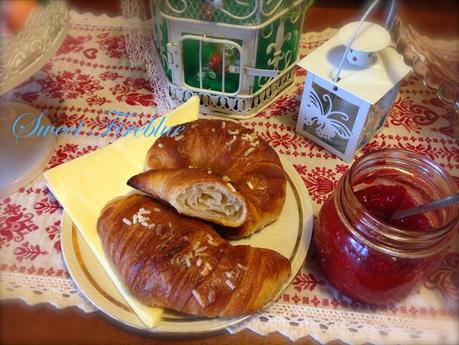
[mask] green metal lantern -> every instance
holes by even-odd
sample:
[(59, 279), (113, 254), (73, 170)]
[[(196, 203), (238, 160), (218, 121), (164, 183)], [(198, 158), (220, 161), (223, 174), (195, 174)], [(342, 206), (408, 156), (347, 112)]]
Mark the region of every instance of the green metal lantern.
[(202, 104), (208, 112), (224, 114), (235, 117), (249, 117), (264, 107), (294, 80), (294, 66), (298, 59), (298, 49), (305, 11), (311, 4), (313, 0), (207, 0), (167, 0), (161, 1), (151, 0), (155, 47), (162, 60), (163, 69), (168, 79), (168, 90), (171, 97), (182, 102), (194, 95), (200, 95)]

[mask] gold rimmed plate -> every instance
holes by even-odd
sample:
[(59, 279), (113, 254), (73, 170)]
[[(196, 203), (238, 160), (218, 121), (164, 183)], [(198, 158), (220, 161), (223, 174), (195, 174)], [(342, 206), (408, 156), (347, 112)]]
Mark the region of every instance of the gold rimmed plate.
[[(190, 316), (165, 310), (162, 319), (155, 328), (147, 328), (127, 304), (110, 278), (99, 263), (95, 256), (79, 233), (68, 214), (64, 212), (62, 222), (62, 232), (61, 237), (63, 254), (69, 273), (84, 295), (98, 308), (109, 316), (122, 323), (138, 329), (160, 334), (196, 334), (216, 331), (224, 329), (250, 317), (250, 315), (234, 318), (207, 318)], [(252, 246), (272, 249), (290, 259), (292, 270), (292, 274), (288, 281), (281, 287), (276, 296), (265, 308), (275, 302), (290, 283), (303, 264), (309, 247), (313, 228), (313, 217), (310, 199), (303, 182), (293, 166), (286, 159), (281, 159), (288, 180), (287, 187), (286, 202), (278, 220), (246, 239), (230, 241), (234, 244), (248, 244)]]

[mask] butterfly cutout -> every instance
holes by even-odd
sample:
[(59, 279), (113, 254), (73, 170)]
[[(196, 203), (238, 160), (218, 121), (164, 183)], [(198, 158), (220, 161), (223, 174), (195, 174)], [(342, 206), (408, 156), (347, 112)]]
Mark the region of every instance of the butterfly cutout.
[(326, 112), (320, 98), (315, 91), (312, 89), (309, 94), (309, 100), (306, 111), (305, 122), (307, 126), (316, 125), (315, 131), (319, 137), (326, 139), (332, 139), (337, 135), (343, 139), (349, 139), (351, 135), (351, 130), (342, 121), (349, 121), (349, 116), (345, 113), (337, 111), (332, 111), (332, 102), (330, 97), (327, 93), (322, 96), (324, 104), (328, 104), (328, 109)]

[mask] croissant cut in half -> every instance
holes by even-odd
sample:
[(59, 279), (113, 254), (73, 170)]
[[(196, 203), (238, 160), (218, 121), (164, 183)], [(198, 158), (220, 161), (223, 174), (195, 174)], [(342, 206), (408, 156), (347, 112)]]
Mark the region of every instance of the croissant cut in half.
[(278, 253), (267, 249), (255, 248), (245, 245), (233, 246), (218, 235), (211, 226), (198, 220), (179, 215), (173, 208), (163, 205), (147, 196), (141, 195), (133, 195), (119, 198), (111, 202), (102, 210), (97, 227), (106, 254), (110, 259), (123, 282), (131, 294), (147, 305), (167, 308), (193, 315), (212, 317), (225, 317), (238, 316), (255, 312), (275, 297), (276, 293), (291, 273), (289, 260)]
[(129, 185), (141, 190), (157, 199), (170, 203), (180, 214), (191, 216), (209, 221), (226, 226), (235, 227), (241, 226), (247, 220), (247, 205), (245, 197), (221, 177), (209, 170), (194, 168), (184, 168), (182, 169), (172, 169), (150, 170), (134, 176), (127, 181)]
[(252, 131), (232, 121), (210, 120), (201, 119), (185, 124), (185, 130), (175, 137), (161, 136), (153, 145), (147, 153), (146, 166), (147, 171), (131, 178), (127, 184), (171, 205), (181, 214), (195, 217), (221, 225), (221, 230), (226, 238), (241, 238), (249, 235), (277, 219), (282, 211), (286, 194), (286, 177), (281, 163), (275, 151)]

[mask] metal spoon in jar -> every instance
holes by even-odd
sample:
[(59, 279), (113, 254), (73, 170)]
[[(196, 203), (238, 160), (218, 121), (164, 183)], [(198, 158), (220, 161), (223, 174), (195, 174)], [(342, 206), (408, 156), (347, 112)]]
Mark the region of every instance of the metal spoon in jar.
[(459, 202), (459, 193), (457, 193), (423, 205), (410, 208), (395, 212), (391, 217), (393, 220), (402, 218), (422, 213), (445, 207)]

